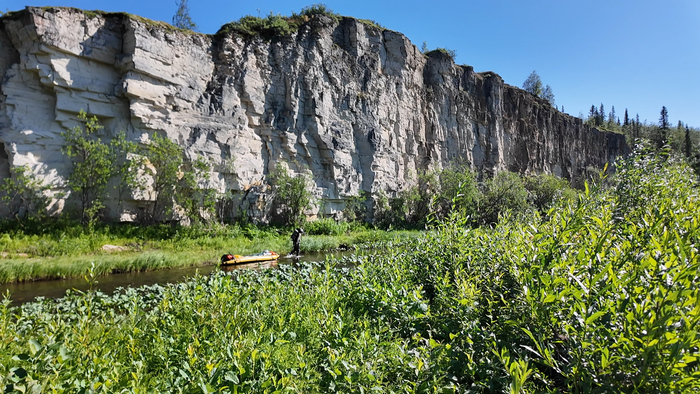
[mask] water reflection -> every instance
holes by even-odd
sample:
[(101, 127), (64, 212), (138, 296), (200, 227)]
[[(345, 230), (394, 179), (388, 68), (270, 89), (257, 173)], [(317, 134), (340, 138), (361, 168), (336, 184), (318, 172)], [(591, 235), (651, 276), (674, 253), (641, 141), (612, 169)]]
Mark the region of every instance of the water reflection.
[[(203, 266), (146, 272), (115, 274), (98, 277), (96, 283), (93, 288), (109, 294), (121, 287), (137, 287), (146, 285), (176, 283), (198, 274), (207, 275), (218, 268), (211, 266)], [(18, 305), (32, 301), (37, 297), (56, 298), (63, 297), (68, 289), (75, 289), (87, 292), (91, 287), (83, 277), (60, 280), (43, 281), (9, 284), (0, 284), (0, 291), (3, 297), (9, 290), (13, 305)], [(297, 257), (285, 256), (276, 261), (225, 266), (220, 268), (225, 271), (232, 271), (244, 269), (269, 269), (298, 262), (324, 261), (329, 256), (340, 257), (352, 254), (352, 250), (341, 252), (319, 253), (312, 253)]]

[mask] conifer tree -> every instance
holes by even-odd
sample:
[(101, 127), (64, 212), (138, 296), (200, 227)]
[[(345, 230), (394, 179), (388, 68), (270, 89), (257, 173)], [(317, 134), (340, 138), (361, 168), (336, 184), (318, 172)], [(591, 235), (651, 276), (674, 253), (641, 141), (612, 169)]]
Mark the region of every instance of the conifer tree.
[(662, 148), (667, 142), (667, 136), (669, 127), (668, 112), (665, 106), (662, 106), (660, 113), (659, 123), (659, 127), (657, 131), (654, 139), (656, 143), (657, 148)]
[(189, 8), (187, 0), (179, 0), (175, 3), (178, 7), (176, 12), (172, 20), (173, 25), (178, 28), (188, 30), (195, 31), (197, 30), (197, 26), (190, 16), (189, 12)]

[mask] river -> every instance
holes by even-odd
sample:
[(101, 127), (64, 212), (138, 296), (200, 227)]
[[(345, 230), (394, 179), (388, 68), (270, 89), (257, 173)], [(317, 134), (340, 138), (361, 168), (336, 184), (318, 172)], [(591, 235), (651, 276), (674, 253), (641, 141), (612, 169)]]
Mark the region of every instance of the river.
[[(280, 265), (291, 264), (301, 261), (308, 262), (325, 260), (327, 256), (342, 257), (353, 253), (351, 250), (341, 252), (317, 253), (308, 253), (298, 258), (282, 257), (278, 260), (273, 262), (242, 264), (218, 268), (214, 265), (192, 267), (106, 275), (97, 277), (93, 288), (108, 294), (121, 287), (134, 287), (157, 284), (176, 283), (184, 280), (198, 273), (205, 276), (215, 270), (220, 269), (228, 271), (242, 269), (263, 269), (274, 268)], [(33, 301), (36, 297), (57, 298), (63, 297), (68, 289), (75, 289), (83, 291), (89, 290), (90, 286), (83, 277), (60, 280), (51, 280), (4, 284), (0, 284), (0, 293), (2, 298), (9, 290), (13, 306)]]

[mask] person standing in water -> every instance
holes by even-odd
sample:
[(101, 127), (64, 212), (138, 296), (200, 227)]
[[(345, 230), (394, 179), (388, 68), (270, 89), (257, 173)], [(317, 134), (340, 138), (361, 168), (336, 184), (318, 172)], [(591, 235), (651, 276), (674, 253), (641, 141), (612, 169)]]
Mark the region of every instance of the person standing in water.
[(293, 242), (293, 249), (291, 253), (292, 254), (298, 256), (300, 255), (300, 242), (302, 234), (304, 234), (304, 230), (301, 228), (296, 228), (293, 232), (291, 236), (292, 244)]

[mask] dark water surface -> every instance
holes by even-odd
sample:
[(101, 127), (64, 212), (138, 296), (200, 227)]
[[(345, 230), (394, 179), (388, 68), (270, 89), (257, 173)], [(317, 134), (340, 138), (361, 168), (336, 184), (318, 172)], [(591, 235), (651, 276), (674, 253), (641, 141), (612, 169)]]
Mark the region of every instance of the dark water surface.
[[(206, 275), (217, 269), (228, 271), (243, 269), (264, 269), (275, 268), (280, 265), (291, 264), (299, 262), (325, 261), (327, 256), (334, 256), (339, 258), (353, 253), (351, 250), (342, 252), (311, 253), (295, 258), (283, 256), (278, 261), (257, 263), (242, 264), (218, 268), (214, 265), (160, 270), (156, 271), (115, 274), (96, 277), (97, 283), (93, 285), (93, 288), (108, 294), (121, 287), (137, 287), (146, 285), (175, 283), (180, 282), (196, 274)], [(83, 277), (60, 280), (40, 281), (9, 284), (0, 284), (1, 297), (9, 291), (13, 306), (32, 301), (37, 297), (58, 298), (63, 297), (68, 289), (75, 289), (83, 291), (89, 290), (90, 286)]]

